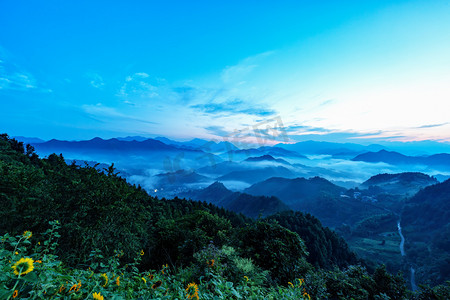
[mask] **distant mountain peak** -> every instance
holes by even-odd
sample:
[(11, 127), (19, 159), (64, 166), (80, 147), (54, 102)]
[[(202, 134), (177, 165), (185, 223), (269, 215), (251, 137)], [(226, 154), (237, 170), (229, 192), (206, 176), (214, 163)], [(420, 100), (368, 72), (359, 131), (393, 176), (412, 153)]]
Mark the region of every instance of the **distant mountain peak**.
[(99, 137), (95, 137), (90, 140), (91, 141), (105, 141), (105, 140)]
[(222, 188), (226, 189), (225, 185), (221, 182), (217, 181), (215, 181), (215, 182), (211, 184), (208, 188), (211, 187), (218, 188)]

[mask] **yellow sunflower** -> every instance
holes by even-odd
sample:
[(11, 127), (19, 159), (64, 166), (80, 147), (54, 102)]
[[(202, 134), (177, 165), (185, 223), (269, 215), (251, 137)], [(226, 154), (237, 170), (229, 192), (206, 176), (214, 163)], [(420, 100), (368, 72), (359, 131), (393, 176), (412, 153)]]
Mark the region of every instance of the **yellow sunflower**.
[(32, 232), (27, 230), (28, 231), (24, 231), (23, 236), (27, 238), (25, 239), (28, 239), (32, 237)]
[(186, 295), (187, 299), (192, 299), (196, 298), (197, 300), (199, 299), (198, 290), (198, 285), (194, 283), (190, 283), (185, 290), (186, 291)]
[(98, 300), (104, 300), (104, 297), (99, 293), (93, 293), (93, 299)]
[(104, 281), (102, 285), (103, 287), (107, 287), (106, 286), (108, 283), (108, 275), (107, 277), (106, 273), (102, 273), (104, 274), (101, 274), (101, 279), (102, 277)]
[(15, 263), (12, 267), (14, 270), (14, 274), (17, 275), (25, 275), (33, 271), (34, 267), (33, 263), (33, 259), (29, 258), (21, 258), (20, 260)]

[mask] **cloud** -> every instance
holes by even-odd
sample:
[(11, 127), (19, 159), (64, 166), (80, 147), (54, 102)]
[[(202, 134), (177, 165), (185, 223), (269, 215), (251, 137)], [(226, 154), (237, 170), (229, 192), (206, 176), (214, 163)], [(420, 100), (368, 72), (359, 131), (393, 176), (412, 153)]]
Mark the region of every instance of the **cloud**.
[(248, 75), (254, 71), (265, 58), (273, 54), (273, 51), (269, 51), (252, 56), (248, 57), (241, 61), (237, 64), (232, 66), (228, 66), (223, 69), (221, 73), (221, 78), (224, 83), (236, 83), (240, 84), (245, 83), (244, 78)]
[(28, 91), (32, 90), (40, 92), (52, 92), (52, 90), (39, 87), (36, 80), (32, 74), (24, 70), (15, 63), (11, 61), (10, 57), (4, 49), (0, 47), (0, 90), (9, 90), (24, 91)]
[(36, 81), (32, 75), (28, 73), (12, 72), (7, 72), (0, 64), (0, 90), (24, 90), (37, 89)]
[(91, 86), (92, 86), (95, 88), (102, 88), (105, 84), (102, 76), (101, 76), (97, 73), (87, 73), (86, 75), (90, 81)]
[(156, 82), (152, 82), (149, 74), (142, 72), (138, 72), (126, 77), (124, 82), (120, 88), (117, 95), (123, 97), (136, 97), (153, 98), (159, 95), (158, 92), (158, 87), (162, 82), (164, 80), (156, 80)]
[(444, 126), (450, 124), (450, 122), (445, 122), (447, 123), (433, 124), (423, 125), (416, 128), (432, 128)]
[(318, 105), (322, 107), (325, 106), (332, 104), (336, 102), (336, 100), (331, 99), (324, 101)]
[(223, 126), (209, 126), (207, 127), (203, 128), (209, 132), (207, 133), (210, 133), (217, 136), (227, 136), (229, 134), (228, 130), (227, 132)]
[(113, 120), (132, 121), (140, 123), (153, 124), (158, 124), (153, 122), (140, 118), (133, 117), (129, 115), (119, 112), (114, 108), (105, 106), (99, 103), (95, 105), (82, 105), (81, 107), (84, 112), (89, 116), (101, 121), (102, 120)]
[(216, 103), (197, 104), (189, 107), (202, 112), (206, 114), (242, 114), (258, 116), (265, 117), (273, 115), (276, 113), (274, 110), (268, 108), (258, 107), (254, 107), (257, 105), (247, 103), (242, 100), (238, 99), (233, 99), (233, 100)]
[(318, 135), (325, 134), (340, 132), (342, 131), (337, 130), (333, 130), (321, 127), (308, 126), (304, 125), (293, 125), (289, 126), (286, 126), (285, 130), (290, 134), (299, 135), (318, 134)]

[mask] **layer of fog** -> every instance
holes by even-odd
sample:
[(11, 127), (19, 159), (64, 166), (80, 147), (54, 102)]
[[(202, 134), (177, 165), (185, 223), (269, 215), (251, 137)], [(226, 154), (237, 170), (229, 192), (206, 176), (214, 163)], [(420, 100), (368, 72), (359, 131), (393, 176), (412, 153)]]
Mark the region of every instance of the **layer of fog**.
[[(282, 159), (288, 163), (272, 161), (244, 161), (250, 157), (260, 156), (265, 153), (253, 155), (249, 152), (231, 156), (226, 153), (215, 155), (207, 153), (184, 151), (167, 152), (161, 151), (135, 154), (91, 152), (87, 153), (68, 152), (64, 153), (65, 157), (82, 161), (96, 162), (108, 165), (114, 164), (115, 168), (131, 183), (142, 187), (151, 194), (163, 197), (172, 197), (187, 190), (203, 188), (211, 184), (219, 178), (233, 171), (242, 172), (246, 171), (246, 176), (251, 176), (252, 172), (258, 173), (259, 177), (267, 171), (270, 175), (270, 169), (277, 170), (289, 170), (293, 175), (288, 177), (303, 177), (308, 178), (316, 176), (322, 177), (346, 188), (354, 187), (375, 175), (383, 173), (420, 172), (436, 177), (440, 181), (450, 178), (450, 171), (443, 171), (424, 166), (413, 165), (405, 166), (395, 166), (385, 163), (370, 163), (333, 158), (329, 155), (320, 155), (308, 156), (309, 159), (271, 155), (276, 159)], [(222, 182), (229, 190), (240, 191), (247, 188), (250, 184), (241, 180), (230, 178)], [(38, 153), (43, 157), (50, 153)], [(184, 178), (190, 178), (190, 182), (184, 182)], [(198, 178), (198, 182), (191, 182), (193, 178)], [(176, 173), (181, 170), (185, 171)]]

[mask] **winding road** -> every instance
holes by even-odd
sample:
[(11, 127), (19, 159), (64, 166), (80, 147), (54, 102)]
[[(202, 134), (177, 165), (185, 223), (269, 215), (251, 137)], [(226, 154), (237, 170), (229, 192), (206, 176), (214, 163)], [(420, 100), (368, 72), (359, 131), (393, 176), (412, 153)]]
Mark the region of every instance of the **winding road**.
[[(406, 256), (405, 255), (404, 247), (405, 239), (402, 233), (400, 221), (400, 219), (397, 224), (399, 234), (401, 238), (400, 246), (400, 252), (402, 256)], [(411, 265), (410, 267), (410, 271), (411, 275), (410, 278), (411, 288), (413, 292), (417, 290), (418, 289), (416, 284), (415, 281), (415, 270)]]

